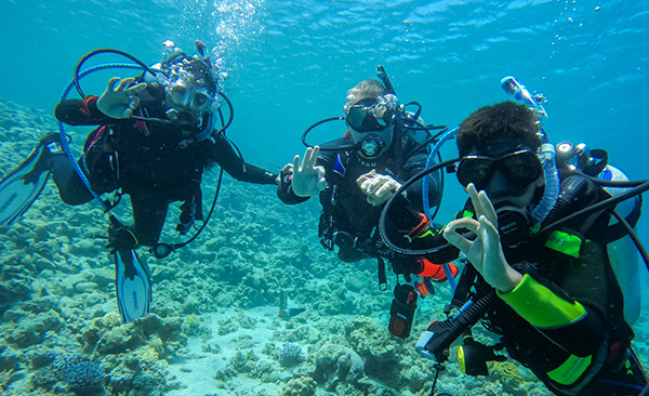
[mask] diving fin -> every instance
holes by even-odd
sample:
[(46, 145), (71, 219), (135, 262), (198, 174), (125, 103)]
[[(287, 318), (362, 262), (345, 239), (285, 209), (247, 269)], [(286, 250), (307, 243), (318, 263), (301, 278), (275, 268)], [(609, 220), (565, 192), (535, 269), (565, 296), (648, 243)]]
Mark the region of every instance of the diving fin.
[(39, 159), (45, 150), (50, 150), (49, 146), (44, 144), (39, 144), (19, 166), (0, 181), (0, 226), (9, 226), (16, 222), (22, 214), (26, 212), (42, 191), (51, 172), (44, 171), (37, 173), (34, 168), (39, 164)]
[(130, 249), (123, 249), (114, 252), (116, 276), (116, 291), (119, 311), (125, 324), (145, 316), (149, 313), (152, 295), (148, 269), (140, 260), (135, 251)]

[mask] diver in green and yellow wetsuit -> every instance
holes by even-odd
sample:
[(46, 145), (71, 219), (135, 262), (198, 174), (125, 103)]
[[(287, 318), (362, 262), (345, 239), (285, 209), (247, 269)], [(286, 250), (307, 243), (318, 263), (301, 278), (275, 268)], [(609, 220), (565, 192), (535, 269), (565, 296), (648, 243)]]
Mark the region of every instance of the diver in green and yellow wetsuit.
[[(458, 131), (457, 142), (461, 158), (456, 174), (470, 197), (463, 213), (445, 227), (443, 235), (449, 243), (465, 255), (470, 263), (465, 270), (473, 271), (475, 281), (471, 285), (473, 296), (488, 295), (492, 298), (474, 298), (474, 306), (482, 304), (484, 309), (473, 322), (483, 318), (487, 329), (499, 335), (508, 355), (530, 369), (556, 395), (612, 396), (639, 395), (647, 385), (647, 376), (630, 346), (634, 333), (623, 317), (624, 297), (613, 272), (607, 252), (607, 233), (611, 211), (603, 210), (566, 224), (548, 235), (539, 236), (530, 231), (530, 211), (542, 204), (545, 192), (555, 187), (549, 186), (544, 177), (543, 163), (539, 156), (543, 149), (537, 117), (526, 107), (509, 101), (478, 109), (462, 123)], [(544, 226), (606, 199), (609, 195), (589, 177), (577, 172), (558, 169), (559, 194), (544, 222)], [(478, 344), (465, 332), (465, 344), (459, 353), (461, 368), (469, 374), (487, 375), (486, 360), (504, 360), (493, 351), (499, 349)], [(424, 354), (435, 351), (435, 344), (444, 333), (462, 320), (433, 322), (419, 340), (418, 348)]]

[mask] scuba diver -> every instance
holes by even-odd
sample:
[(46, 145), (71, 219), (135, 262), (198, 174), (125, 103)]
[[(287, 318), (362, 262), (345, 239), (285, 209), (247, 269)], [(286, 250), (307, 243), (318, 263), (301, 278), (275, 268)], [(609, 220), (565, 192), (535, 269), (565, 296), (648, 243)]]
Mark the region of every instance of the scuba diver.
[[(462, 373), (473, 375), (488, 375), (487, 361), (505, 361), (506, 357), (495, 352), (505, 348), (509, 356), (527, 367), (556, 395), (618, 396), (637, 395), (647, 386), (647, 377), (631, 346), (634, 334), (624, 315), (624, 296), (615, 275), (606, 247), (615, 238), (609, 221), (613, 214), (621, 222), (627, 221), (602, 204), (612, 197), (602, 186), (615, 184), (600, 181), (568, 166), (555, 166), (554, 146), (548, 143), (536, 114), (527, 107), (509, 101), (479, 109), (462, 122), (457, 133), (457, 143), (460, 159), (456, 167), (457, 177), (470, 196), (463, 211), (441, 231), (448, 245), (424, 238), (416, 241), (412, 254), (421, 254), (426, 247), (429, 261), (440, 262), (461, 253), (470, 264), (465, 265), (447, 313), (450, 319), (433, 322), (421, 336), (416, 347), (420, 353), (441, 363), (448, 359), (448, 348), (456, 338), (463, 337), (465, 343), (457, 350)], [(474, 339), (470, 328), (480, 319), (486, 329), (500, 336), (500, 344), (485, 346)], [(417, 224), (417, 216), (411, 216), (411, 224)], [(388, 201), (386, 211), (392, 210)]]
[[(102, 96), (83, 95), (75, 78), (75, 83), (83, 99), (65, 99), (56, 106), (55, 117), (68, 125), (100, 125), (86, 137), (82, 157), (77, 161), (70, 161), (63, 151), (65, 144), (60, 134), (49, 134), (40, 142), (38, 155), (30, 156), (29, 166), (22, 166), (21, 177), (8, 179), (0, 189), (0, 206), (21, 209), (26, 205), (2, 205), (2, 201), (10, 199), (12, 190), (26, 189), (35, 190), (31, 185), (46, 179), (43, 175), (51, 173), (62, 200), (69, 205), (79, 205), (90, 201), (99, 194), (115, 191), (130, 196), (134, 222), (133, 226), (124, 226), (112, 217), (109, 229), (109, 247), (116, 251), (132, 251), (136, 246), (165, 247), (158, 242), (170, 202), (182, 202), (177, 232), (184, 235), (193, 228), (195, 221), (203, 221), (201, 182), (203, 172), (217, 164), (237, 180), (258, 184), (276, 185), (278, 181), (276, 174), (246, 163), (224, 133), (232, 118), (220, 130), (216, 126), (217, 118), (222, 115), (218, 106), (218, 95), (227, 99), (218, 89), (218, 75), (204, 43), (196, 41), (198, 55), (187, 55), (167, 40), (168, 58), (152, 67), (143, 66), (145, 72), (135, 78), (112, 78)], [(140, 307), (148, 306), (148, 302), (133, 304), (141, 311), (128, 314), (128, 305), (120, 301), (120, 309), (126, 322), (143, 315)], [(82, 63), (95, 53), (108, 52), (124, 53), (114, 50), (98, 50), (84, 57), (77, 68), (77, 78)], [(18, 193), (18, 197), (34, 200), (38, 194)], [(143, 280), (132, 287), (149, 288), (148, 281)], [(150, 299), (150, 292), (137, 290), (141, 298)], [(14, 220), (20, 213), (4, 216)], [(145, 271), (138, 271), (138, 276), (146, 277)], [(118, 300), (121, 291), (118, 275)], [(81, 175), (74, 167), (82, 168)]]
[[(318, 194), (322, 208), (319, 224), (319, 234), (322, 246), (331, 251), (338, 246), (338, 257), (345, 262), (356, 262), (363, 259), (376, 258), (379, 264), (379, 283), (382, 291), (387, 288), (384, 259), (388, 260), (397, 277), (389, 329), (396, 336), (408, 338), (416, 306), (417, 290), (408, 283), (398, 284), (399, 274), (411, 283), (411, 275), (422, 276), (426, 282), (428, 291), (431, 287), (430, 280), (439, 282), (447, 280), (447, 276), (442, 266), (430, 263), (424, 258), (403, 257), (384, 247), (376, 230), (383, 205), (400, 185), (399, 180), (406, 180), (424, 168), (428, 155), (426, 146), (433, 141), (428, 134), (424, 137), (413, 134), (413, 130), (423, 133), (428, 128), (408, 127), (412, 125), (423, 125), (417, 114), (408, 113), (399, 102), (383, 68), (379, 66), (379, 77), (383, 77), (383, 83), (372, 79), (362, 81), (349, 91), (344, 104), (345, 120), (348, 131), (343, 137), (320, 146), (308, 147), (300, 164), (300, 155), (295, 156), (293, 163), (285, 166), (281, 173), (278, 194), (281, 201), (289, 205), (301, 203)], [(399, 203), (402, 209), (416, 213), (423, 210), (422, 183), (418, 183), (401, 195)], [(428, 188), (432, 205), (439, 204), (441, 190), (439, 173), (430, 178)], [(400, 215), (390, 220), (396, 229), (404, 230)], [(451, 264), (452, 277), (457, 274), (457, 268)]]

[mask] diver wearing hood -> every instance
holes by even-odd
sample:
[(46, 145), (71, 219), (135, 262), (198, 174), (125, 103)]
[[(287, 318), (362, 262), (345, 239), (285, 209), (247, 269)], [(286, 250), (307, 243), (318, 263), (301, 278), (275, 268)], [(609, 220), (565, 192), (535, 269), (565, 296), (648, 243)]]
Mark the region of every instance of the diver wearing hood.
[[(483, 319), (487, 329), (499, 335), (510, 357), (528, 367), (556, 395), (615, 396), (638, 395), (647, 384), (646, 374), (630, 346), (635, 334), (624, 318), (622, 293), (612, 270), (606, 247), (610, 210), (604, 210), (572, 222), (544, 237), (535, 236), (530, 214), (541, 201), (547, 187), (540, 157), (541, 136), (537, 118), (527, 107), (509, 101), (479, 109), (462, 122), (457, 135), (457, 143), (461, 158), (456, 175), (470, 197), (464, 211), (444, 228), (444, 238), (465, 255), (472, 267), (465, 268), (457, 289), (462, 289), (466, 277), (475, 295), (486, 298), (472, 300), (475, 306), (484, 302), (484, 311), (474, 319)], [(602, 188), (581, 173), (560, 169), (560, 193), (556, 204), (542, 225), (551, 223), (610, 197)], [(473, 375), (488, 375), (486, 361), (506, 359), (492, 352), (499, 346), (488, 347), (474, 341), (468, 333), (464, 333), (465, 343), (458, 353), (462, 372)], [(445, 324), (436, 320), (422, 336), (417, 349), (430, 351)], [(475, 233), (474, 238), (468, 236), (467, 231)]]
[[(367, 258), (388, 259), (397, 274), (403, 274), (409, 281), (412, 274), (440, 281), (447, 279), (441, 266), (430, 263), (420, 258), (402, 256), (391, 251), (382, 244), (377, 227), (383, 205), (400, 185), (399, 181), (405, 181), (424, 168), (427, 158), (426, 148), (404, 132), (401, 108), (394, 93), (388, 91), (378, 80), (363, 80), (348, 92), (344, 105), (345, 119), (348, 131), (342, 138), (306, 150), (303, 163), (297, 155), (293, 163), (286, 166), (282, 172), (282, 181), (278, 189), (278, 195), (285, 204), (298, 204), (318, 194), (323, 209), (320, 217), (319, 234), (323, 247), (333, 251), (337, 245), (339, 258), (346, 262), (354, 262)], [(407, 197), (403, 196), (400, 202), (402, 210), (423, 211), (422, 194), (422, 182), (407, 189)], [(439, 202), (441, 190), (439, 180), (436, 175), (430, 179), (429, 190), (432, 205)], [(395, 217), (392, 223), (398, 230), (403, 230), (400, 217)], [(379, 283), (384, 287), (386, 281), (380, 265)], [(454, 275), (458, 270), (453, 266)]]
[[(165, 43), (169, 50), (167, 60), (150, 68), (158, 73), (154, 76), (147, 72), (137, 78), (111, 79), (105, 92), (99, 97), (88, 95), (81, 99), (67, 99), (57, 105), (54, 116), (62, 122), (72, 125), (101, 125), (87, 136), (83, 149), (84, 155), (78, 161), (87, 176), (94, 192), (103, 193), (120, 189), (131, 197), (134, 220), (134, 235), (138, 245), (152, 246), (157, 244), (170, 202), (183, 201), (178, 231), (184, 235), (191, 227), (194, 220), (204, 220), (201, 205), (201, 179), (203, 171), (217, 164), (237, 180), (259, 184), (276, 184), (277, 175), (244, 162), (223, 133), (218, 133), (214, 122), (217, 105), (217, 75), (203, 44), (197, 41), (197, 47), (201, 55), (187, 56), (170, 42)], [(65, 156), (49, 154), (45, 170), (50, 170), (64, 202), (73, 205), (89, 202), (93, 198)]]

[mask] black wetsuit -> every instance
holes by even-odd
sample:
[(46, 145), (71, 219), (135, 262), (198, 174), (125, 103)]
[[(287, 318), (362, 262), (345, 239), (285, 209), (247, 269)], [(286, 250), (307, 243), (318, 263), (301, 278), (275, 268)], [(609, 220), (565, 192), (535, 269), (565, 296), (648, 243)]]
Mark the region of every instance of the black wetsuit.
[[(198, 220), (202, 219), (200, 183), (203, 171), (216, 163), (237, 180), (259, 184), (275, 184), (276, 175), (244, 162), (222, 133), (200, 142), (192, 142), (190, 138), (200, 131), (199, 127), (181, 119), (171, 122), (165, 114), (163, 89), (158, 84), (149, 84), (148, 89), (138, 95), (141, 101), (133, 115), (164, 120), (164, 122), (140, 121), (133, 119), (113, 119), (106, 116), (96, 108), (97, 97), (88, 97), (84, 100), (72, 99), (59, 103), (55, 111), (56, 119), (71, 125), (103, 125), (89, 134), (84, 145), (84, 156), (78, 161), (92, 185), (93, 190), (100, 194), (120, 188), (131, 197), (136, 234), (139, 244), (151, 246), (157, 244), (170, 202), (183, 201), (181, 223), (190, 223), (192, 215)], [(54, 159), (51, 170), (63, 202), (73, 205), (89, 202), (92, 196), (64, 156)]]
[[(322, 145), (317, 164), (325, 167), (327, 186), (319, 195), (322, 208), (319, 231), (323, 246), (333, 250), (333, 245), (339, 246), (339, 258), (346, 262), (353, 262), (372, 257), (383, 257), (389, 259), (397, 273), (410, 274), (410, 264), (415, 260), (410, 257), (403, 257), (386, 248), (382, 242), (377, 229), (383, 205), (373, 206), (367, 202), (367, 197), (361, 190), (356, 181), (358, 177), (375, 169), (377, 173), (390, 176), (397, 181), (402, 183), (424, 169), (428, 155), (424, 146), (420, 145), (411, 138), (400, 139), (401, 133), (395, 129), (394, 142), (387, 151), (374, 162), (364, 159), (358, 155), (355, 149), (336, 149), (340, 147), (354, 145), (349, 133), (343, 138)], [(407, 188), (407, 199), (400, 197), (391, 212), (389, 229), (403, 230), (400, 219), (402, 210), (415, 211), (423, 211), (422, 194), (422, 182), (420, 181)], [(292, 191), (290, 183), (282, 183), (278, 189), (278, 195), (285, 204), (297, 204), (305, 201), (309, 198), (298, 197)], [(439, 203), (441, 191), (438, 176), (436, 173), (429, 181), (429, 198), (431, 206)]]

